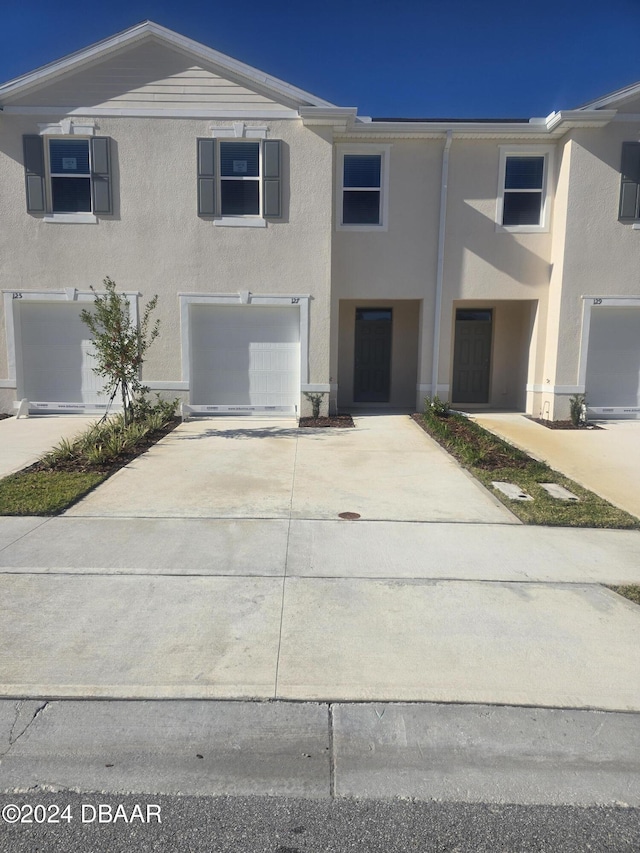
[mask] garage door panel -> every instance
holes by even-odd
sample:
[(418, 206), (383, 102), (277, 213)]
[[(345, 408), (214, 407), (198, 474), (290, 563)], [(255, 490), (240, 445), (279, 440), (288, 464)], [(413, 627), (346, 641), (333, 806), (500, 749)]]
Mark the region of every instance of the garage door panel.
[(46, 402), (104, 404), (107, 400), (102, 390), (105, 381), (92, 371), (96, 363), (88, 329), (80, 318), (81, 305), (62, 302), (28, 302), (20, 305), (20, 326), (22, 387), (21, 394), (31, 401)]
[(233, 405), (294, 407), (298, 402), (300, 349), (299, 338), (299, 312), (297, 308), (276, 306), (196, 306), (191, 307), (191, 336), (192, 404), (197, 405)]
[(636, 407), (640, 405), (640, 307), (624, 307), (606, 306), (593, 309), (591, 315), (587, 361), (586, 381), (585, 385), (588, 405), (595, 407)]

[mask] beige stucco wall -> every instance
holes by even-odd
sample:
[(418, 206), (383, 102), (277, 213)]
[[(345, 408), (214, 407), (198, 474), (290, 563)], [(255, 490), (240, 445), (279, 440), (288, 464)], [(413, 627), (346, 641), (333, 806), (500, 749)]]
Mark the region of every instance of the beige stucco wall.
[(579, 365), (583, 315), (583, 296), (640, 296), (640, 232), (632, 228), (631, 224), (618, 222), (621, 146), (624, 141), (637, 141), (640, 128), (638, 123), (613, 122), (604, 128), (575, 130), (568, 136), (560, 177), (561, 197), (556, 209), (556, 231), (554, 238), (554, 273), (552, 279), (551, 309), (548, 325), (549, 337), (543, 381), (556, 386), (555, 399), (551, 399), (553, 418), (568, 417), (568, 398), (579, 389)]
[[(339, 304), (339, 338), (338, 407), (353, 407), (354, 358), (355, 340), (355, 312), (357, 307), (379, 307), (392, 309), (391, 383), (389, 403), (376, 405), (385, 405), (390, 408), (413, 408), (415, 404), (418, 357), (418, 337), (421, 303), (416, 300), (341, 300)], [(366, 408), (375, 404), (361, 404)]]
[[(507, 140), (462, 140), (455, 137), (450, 150), (438, 378), (438, 388), (446, 397), (450, 389), (453, 355), (453, 329), (454, 303), (462, 299), (481, 303), (505, 300), (522, 301), (525, 307), (512, 309), (518, 316), (516, 338), (522, 340), (521, 317), (529, 315), (531, 302), (536, 302), (539, 317), (545, 313), (550, 270), (551, 233), (504, 233), (496, 230), (496, 204), (501, 144), (518, 144)], [(431, 393), (431, 382), (441, 183), (444, 140), (389, 140), (391, 145), (388, 231), (365, 233), (335, 230), (332, 262), (334, 299), (360, 297), (423, 299), (419, 333), (418, 405), (423, 393)], [(491, 404), (524, 408), (527, 377), (527, 364), (509, 369), (509, 378), (499, 377), (501, 390)], [(528, 341), (533, 334), (527, 325), (525, 353), (536, 354), (543, 350), (544, 323), (535, 323), (535, 339)], [(555, 173), (550, 176), (548, 201), (552, 206)], [(337, 353), (334, 345), (332, 376), (337, 372)], [(512, 387), (516, 375), (523, 378), (517, 391)], [(504, 307), (498, 315), (501, 329)], [(505, 332), (505, 341), (512, 332)]]
[[(37, 133), (41, 117), (3, 116), (0, 129), (0, 185), (4, 194), (0, 214), (0, 289), (50, 289), (99, 287), (105, 275), (115, 280), (121, 290), (141, 291), (143, 304), (155, 293), (159, 294), (157, 314), (161, 321), (161, 334), (149, 352), (143, 378), (147, 381), (181, 380), (179, 292), (211, 293), (310, 294), (310, 325), (309, 382), (329, 382), (329, 338), (332, 195), (332, 146), (327, 132), (306, 130), (299, 121), (267, 121), (270, 138), (283, 139), (283, 183), (284, 215), (281, 221), (269, 221), (266, 228), (220, 227), (196, 215), (196, 137), (210, 137), (210, 120), (122, 118), (97, 118), (95, 132), (111, 137), (113, 145), (114, 216), (99, 218), (98, 224), (51, 224), (25, 212), (22, 134)], [(6, 344), (0, 347), (0, 380), (7, 377)]]

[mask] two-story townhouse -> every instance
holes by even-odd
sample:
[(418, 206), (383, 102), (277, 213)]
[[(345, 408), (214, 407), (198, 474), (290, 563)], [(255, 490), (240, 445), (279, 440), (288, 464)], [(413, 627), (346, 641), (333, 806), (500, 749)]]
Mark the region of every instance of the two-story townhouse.
[(91, 365), (91, 345), (78, 313), (107, 274), (129, 293), (132, 311), (157, 292), (162, 330), (145, 366), (145, 384), (204, 412), (301, 412), (305, 391), (326, 391), (332, 407), (421, 407), (423, 396), (437, 394), (462, 408), (509, 408), (548, 418), (567, 417), (569, 397), (583, 392), (596, 415), (638, 416), (640, 406), (640, 84), (578, 108), (528, 120), (408, 120), (359, 118), (356, 108), (340, 108), (149, 22), (0, 87), (0, 185), (5, 203), (0, 214), (4, 319), (0, 343), (0, 403), (7, 412), (25, 398), (31, 410), (81, 410), (104, 404)]

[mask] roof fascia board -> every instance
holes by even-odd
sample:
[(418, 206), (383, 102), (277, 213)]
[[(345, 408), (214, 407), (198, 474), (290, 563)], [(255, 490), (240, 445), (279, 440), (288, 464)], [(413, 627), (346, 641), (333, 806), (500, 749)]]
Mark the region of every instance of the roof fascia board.
[(315, 107), (300, 107), (298, 111), (299, 116), (305, 126), (330, 126), (337, 132), (346, 130), (348, 128), (353, 126), (357, 119), (357, 107), (333, 107), (327, 108)]
[(34, 107), (6, 106), (0, 108), (4, 115), (69, 116), (83, 116), (158, 118), (175, 118), (198, 119), (202, 118), (219, 119), (260, 119), (285, 120), (298, 119), (298, 111), (293, 109), (271, 110), (227, 110), (215, 108), (209, 109), (191, 109), (187, 110), (171, 109), (137, 109), (98, 107), (85, 108), (67, 107)]
[(546, 127), (551, 131), (561, 128), (566, 130), (571, 128), (582, 127), (602, 127), (608, 124), (616, 115), (617, 110), (591, 110), (579, 109), (577, 110), (563, 110), (550, 114), (546, 120)]
[(294, 104), (308, 103), (315, 106), (333, 107), (334, 105), (279, 79), (150, 21), (146, 21), (118, 34), (7, 83), (0, 87), (0, 97), (22, 93), (53, 80), (61, 75), (104, 57), (124, 47), (146, 39), (153, 38), (232, 74), (236, 77), (269, 92), (272, 96), (283, 97)]
[(595, 100), (589, 102), (578, 108), (578, 110), (596, 110), (620, 102), (622, 102), (640, 94), (640, 82), (638, 82), (603, 96)]

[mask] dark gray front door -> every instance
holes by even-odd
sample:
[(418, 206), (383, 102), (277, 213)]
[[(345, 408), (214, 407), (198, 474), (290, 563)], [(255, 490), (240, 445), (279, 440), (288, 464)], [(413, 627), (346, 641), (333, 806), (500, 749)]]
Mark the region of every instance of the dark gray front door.
[(492, 311), (488, 309), (456, 309), (452, 403), (487, 403), (489, 398), (490, 362), (492, 331)]
[(390, 393), (391, 349), (392, 308), (357, 308), (355, 324), (354, 398), (354, 402), (389, 402)]

